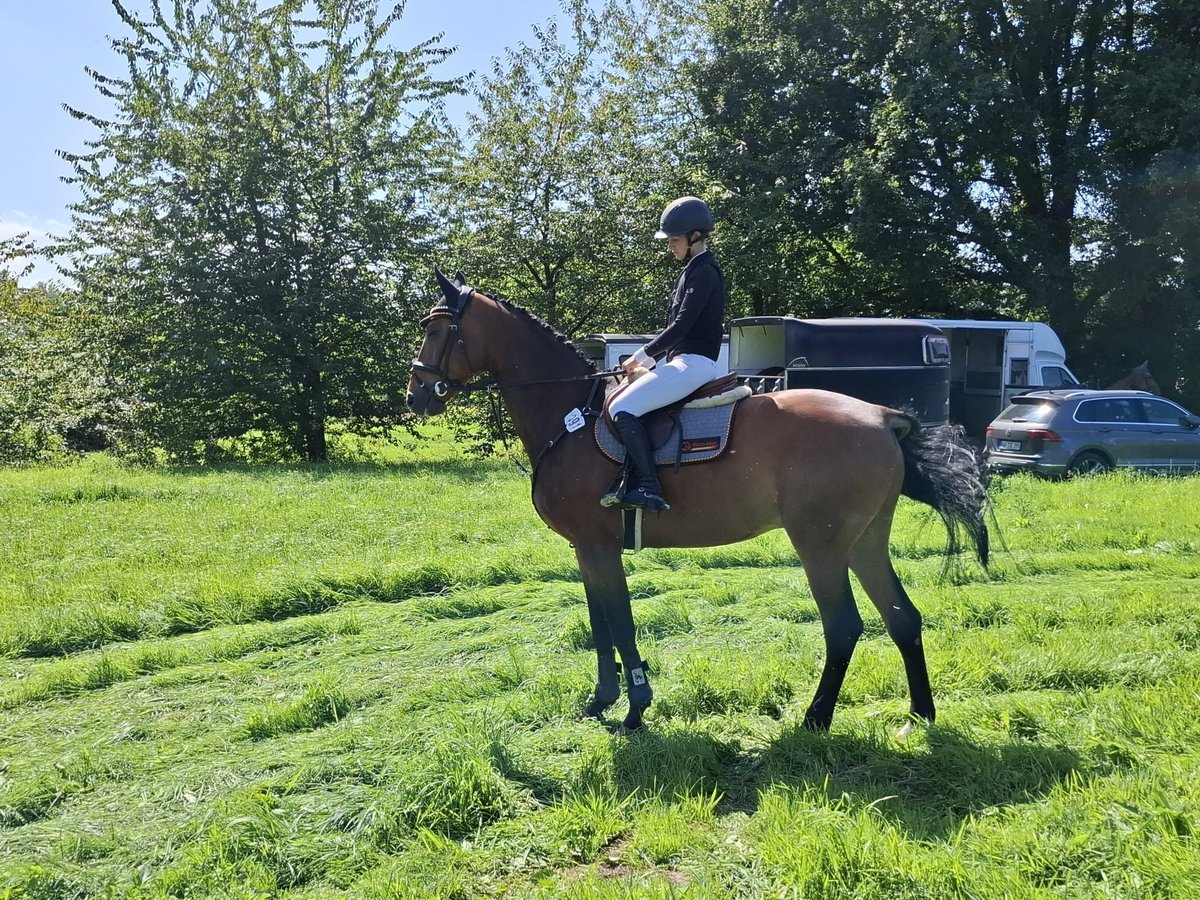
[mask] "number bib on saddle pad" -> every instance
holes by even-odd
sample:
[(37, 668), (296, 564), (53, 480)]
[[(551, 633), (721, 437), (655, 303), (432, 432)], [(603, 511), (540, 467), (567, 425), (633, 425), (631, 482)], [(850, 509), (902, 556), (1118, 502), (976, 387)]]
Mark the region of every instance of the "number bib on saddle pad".
[[(655, 463), (660, 466), (702, 462), (714, 459), (725, 451), (732, 425), (732, 418), (738, 401), (750, 395), (750, 389), (742, 386), (715, 397), (710, 397), (687, 404), (680, 410), (656, 410), (642, 417), (655, 447)], [(607, 416), (599, 416), (595, 426), (595, 440), (605, 456), (620, 464), (625, 459), (625, 447), (613, 431)]]

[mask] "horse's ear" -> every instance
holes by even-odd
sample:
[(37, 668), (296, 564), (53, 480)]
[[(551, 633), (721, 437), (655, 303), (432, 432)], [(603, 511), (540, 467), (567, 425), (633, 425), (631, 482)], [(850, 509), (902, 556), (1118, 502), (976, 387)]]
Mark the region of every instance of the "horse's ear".
[(444, 294), (448, 300), (456, 300), (459, 295), (459, 287), (449, 280), (443, 272), (439, 268), (435, 268), (435, 276)]
[(454, 276), (454, 284), (461, 288), (467, 285), (464, 273), (460, 270), (457, 270)]
[(1135, 371), (1148, 372), (1148, 360), (1146, 360), (1138, 366), (1137, 366)]

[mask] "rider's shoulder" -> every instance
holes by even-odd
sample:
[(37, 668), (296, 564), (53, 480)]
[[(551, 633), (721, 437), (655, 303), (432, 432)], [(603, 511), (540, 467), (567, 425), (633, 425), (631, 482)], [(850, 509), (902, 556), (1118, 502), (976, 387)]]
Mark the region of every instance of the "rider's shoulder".
[(722, 274), (722, 269), (710, 250), (695, 258), (686, 273), (687, 281), (706, 281), (714, 279)]

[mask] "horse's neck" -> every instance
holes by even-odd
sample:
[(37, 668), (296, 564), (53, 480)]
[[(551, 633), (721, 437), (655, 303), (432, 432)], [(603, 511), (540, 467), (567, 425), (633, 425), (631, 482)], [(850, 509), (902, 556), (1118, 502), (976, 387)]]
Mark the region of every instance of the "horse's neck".
[(540, 325), (520, 313), (512, 312), (506, 319), (506, 333), (493, 335), (488, 342), (501, 351), (493, 368), (513, 424), (530, 458), (535, 460), (548, 443), (562, 432), (565, 418), (574, 408), (584, 408), (595, 381), (583, 378), (592, 370), (570, 345), (563, 343)]

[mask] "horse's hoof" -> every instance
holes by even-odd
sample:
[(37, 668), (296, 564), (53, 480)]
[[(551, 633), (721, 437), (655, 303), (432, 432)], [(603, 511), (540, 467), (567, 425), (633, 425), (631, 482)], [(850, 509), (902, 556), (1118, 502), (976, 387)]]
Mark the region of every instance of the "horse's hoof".
[(604, 713), (615, 703), (619, 696), (619, 692), (613, 695), (610, 699), (597, 691), (590, 702), (577, 714), (576, 721), (593, 720), (602, 722), (604, 718)]
[(644, 724), (640, 713), (635, 716), (631, 713), (625, 720), (613, 729), (613, 734), (619, 736), (629, 736), (639, 731), (643, 728)]

